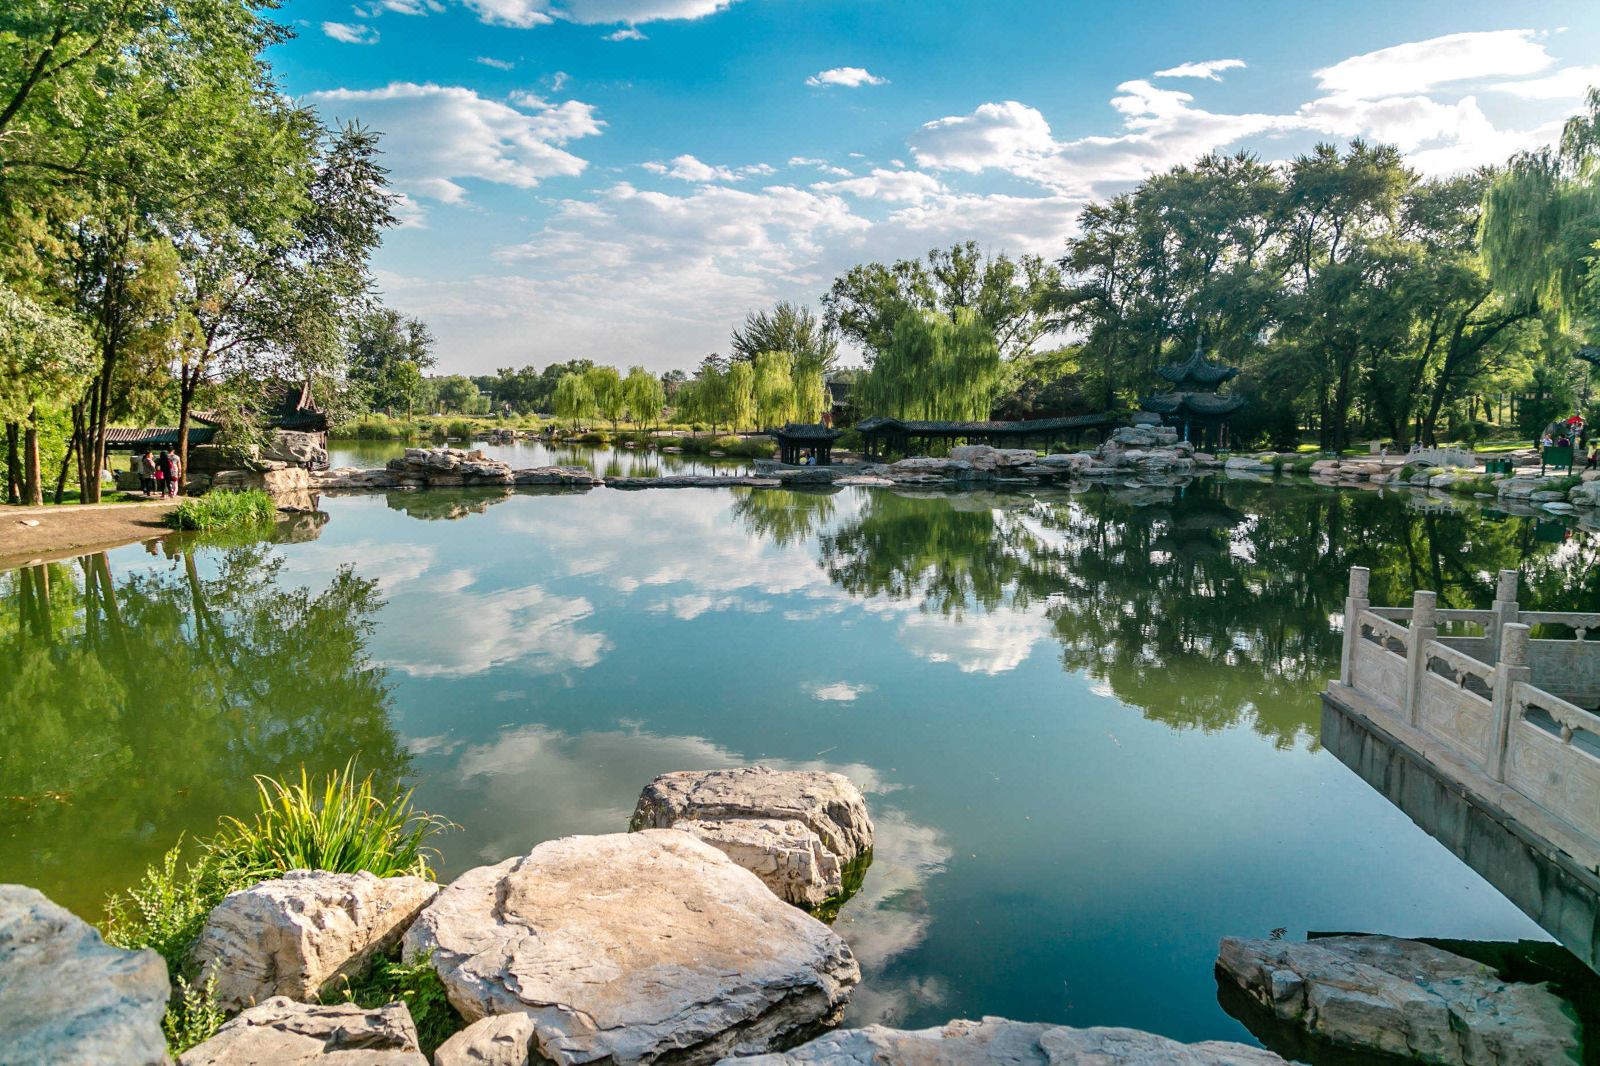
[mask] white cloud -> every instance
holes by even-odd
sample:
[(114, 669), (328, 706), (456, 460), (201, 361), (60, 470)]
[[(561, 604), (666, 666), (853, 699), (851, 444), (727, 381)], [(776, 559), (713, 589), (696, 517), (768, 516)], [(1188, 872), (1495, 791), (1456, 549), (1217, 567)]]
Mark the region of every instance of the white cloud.
[(628, 41), (641, 41), (647, 39), (646, 35), (633, 26), (627, 26), (604, 36), (606, 40), (615, 42)]
[(814, 700), (825, 702), (854, 702), (860, 695), (873, 691), (874, 687), (869, 684), (839, 681), (826, 684), (813, 684), (805, 688)]
[(1525, 99), (1536, 100), (1582, 100), (1590, 88), (1600, 87), (1600, 65), (1566, 67), (1542, 78), (1508, 82), (1503, 82), (1491, 85), (1490, 89)]
[(515, 62), (491, 57), (478, 56), (473, 61), (485, 66), (504, 71), (510, 71), (516, 66)]
[(1174, 67), (1154, 72), (1153, 77), (1174, 78), (1199, 78), (1211, 80), (1220, 80), (1220, 72), (1231, 69), (1245, 68), (1246, 64), (1242, 59), (1231, 58), (1225, 59), (1183, 63)]
[(588, 25), (624, 24), (630, 27), (648, 22), (697, 19), (717, 13), (732, 5), (736, 0), (464, 0), (466, 6), (475, 11), (483, 22), (521, 28), (529, 28), (559, 20)]
[(379, 31), (370, 25), (333, 22), (322, 22), (321, 27), (325, 35), (337, 41), (350, 44), (367, 45), (378, 43)]
[(443, 5), (436, 0), (378, 0), (364, 12), (358, 7), (358, 13), (373, 15), (388, 12), (411, 16), (421, 16), (444, 11)]
[(1321, 87), (1328, 92), (1359, 97), (1376, 98), (1426, 92), (1453, 82), (1495, 76), (1529, 75), (1546, 69), (1553, 61), (1532, 29), (1456, 33), (1393, 46), (1355, 56), (1315, 72)]
[(731, 168), (724, 166), (712, 166), (701, 161), (692, 155), (686, 154), (674, 158), (669, 164), (655, 163), (645, 163), (644, 168), (654, 173), (697, 184), (713, 182), (728, 182), (740, 180), (740, 175)]
[(888, 79), (876, 76), (861, 67), (838, 67), (819, 72), (806, 78), (806, 85), (815, 87), (832, 86), (854, 88), (870, 85), (874, 86), (887, 84)]
[(467, 88), (400, 82), (375, 90), (336, 89), (310, 94), (306, 99), (332, 117), (359, 119), (383, 133), (384, 159), (400, 192), (450, 203), (462, 202), (467, 192), (460, 179), (472, 179), (530, 189), (546, 178), (581, 174), (587, 163), (559, 146), (601, 132), (592, 106), (575, 100), (553, 105), (530, 95), (519, 95), (514, 102), (519, 106), (488, 99)]
[(944, 191), (943, 184), (930, 175), (918, 171), (875, 169), (869, 175), (841, 181), (817, 183), (811, 188), (823, 191), (848, 193), (853, 196), (890, 202), (919, 203)]

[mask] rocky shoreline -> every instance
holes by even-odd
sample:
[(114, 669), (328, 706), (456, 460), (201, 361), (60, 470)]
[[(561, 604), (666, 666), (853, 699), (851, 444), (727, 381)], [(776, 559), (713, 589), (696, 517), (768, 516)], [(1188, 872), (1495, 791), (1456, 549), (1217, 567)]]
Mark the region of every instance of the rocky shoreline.
[[(911, 1032), (880, 1026), (835, 1030), (862, 975), (849, 944), (808, 910), (846, 890), (840, 868), (869, 862), (875, 830), (860, 791), (840, 774), (750, 767), (664, 774), (644, 787), (627, 832), (546, 840), (524, 855), (468, 870), (445, 886), (417, 877), (296, 870), (232, 893), (207, 916), (190, 958), (198, 977), (230, 1017), (207, 1039), (179, 1055), (178, 1066), (251, 1066), (268, 1063), (388, 1066), (521, 1066), (559, 1064), (915, 1064), (930, 1063), (1282, 1066), (1287, 1060), (1270, 1050), (1220, 1040), (1189, 1044), (1131, 1029), (1070, 1027), (985, 1017)], [(1216, 972), (1274, 1015), (1334, 1044), (1456, 1066), (1537, 1066), (1576, 1057), (1581, 1035), (1569, 1008), (1543, 985), (1508, 985), (1486, 967), (1427, 945), (1384, 937), (1336, 937), (1299, 944), (1228, 939), (1221, 946)], [(92, 928), (28, 887), (0, 887), (0, 1061), (99, 1064), (168, 1064), (161, 1022), (171, 989), (166, 964), (155, 952), (109, 948)], [(406, 1002), (367, 1007), (337, 1000), (337, 990), (398, 949), (404, 959), (431, 967), (464, 1025), (427, 1056)]]

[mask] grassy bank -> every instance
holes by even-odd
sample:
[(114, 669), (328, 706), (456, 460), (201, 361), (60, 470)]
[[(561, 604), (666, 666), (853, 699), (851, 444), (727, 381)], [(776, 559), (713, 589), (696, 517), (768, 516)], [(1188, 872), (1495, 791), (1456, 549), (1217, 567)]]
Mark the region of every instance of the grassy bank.
[(268, 525), (276, 519), (277, 509), (271, 497), (261, 490), (251, 489), (242, 491), (214, 491), (203, 496), (185, 498), (165, 516), (166, 524), (173, 529), (208, 532)]

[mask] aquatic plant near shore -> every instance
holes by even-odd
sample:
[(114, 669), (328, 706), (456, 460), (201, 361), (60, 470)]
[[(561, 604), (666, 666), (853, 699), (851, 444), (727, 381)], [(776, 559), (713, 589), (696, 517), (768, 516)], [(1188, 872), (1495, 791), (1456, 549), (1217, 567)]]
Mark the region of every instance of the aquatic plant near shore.
[(175, 509), (165, 516), (166, 524), (174, 529), (205, 532), (264, 525), (273, 521), (277, 512), (276, 505), (268, 494), (258, 489), (240, 491), (215, 491), (203, 496), (183, 499)]
[[(432, 879), (427, 839), (450, 826), (446, 820), (412, 808), (412, 791), (380, 797), (371, 773), (357, 780), (353, 760), (315, 786), (302, 766), (298, 783), (257, 776), (261, 808), (250, 822), (226, 816), (218, 835), (196, 843), (194, 858), (185, 864), (182, 839), (134, 886), (109, 898), (104, 933), (107, 942), (128, 949), (152, 948), (164, 958), (175, 989), (162, 1025), (175, 1055), (211, 1037), (225, 1018), (207, 986), (195, 985), (190, 954), (211, 910), (229, 894), (295, 869), (372, 873), (381, 877), (408, 874)], [(408, 980), (423, 1000), (422, 977), (398, 973), (378, 978), (394, 986)]]

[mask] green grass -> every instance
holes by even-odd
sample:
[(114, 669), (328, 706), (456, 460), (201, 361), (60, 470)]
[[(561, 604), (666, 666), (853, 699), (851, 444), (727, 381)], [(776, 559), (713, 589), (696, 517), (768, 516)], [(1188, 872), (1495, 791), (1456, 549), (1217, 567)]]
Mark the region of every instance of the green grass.
[(713, 451), (723, 452), (726, 456), (744, 458), (771, 458), (776, 452), (775, 442), (767, 436), (744, 438), (732, 435), (689, 437), (676, 438), (673, 443), (682, 448), (685, 454), (707, 455)]
[[(147, 868), (140, 882), (106, 902), (105, 941), (121, 948), (155, 950), (166, 960), (174, 991), (163, 1023), (174, 1055), (208, 1038), (225, 1019), (207, 986), (196, 986), (190, 955), (208, 914), (228, 894), (294, 869), (369, 872), (381, 877), (409, 874), (432, 878), (430, 838), (450, 824), (411, 806), (412, 792), (381, 796), (370, 774), (358, 779), (352, 762), (316, 783), (302, 770), (298, 782), (257, 776), (260, 808), (250, 821), (225, 817), (217, 835), (186, 848), (182, 839), (158, 863)], [(419, 975), (395, 974), (386, 979), (397, 985), (409, 980), (421, 997), (425, 981)]]
[(465, 1021), (448, 1000), (444, 986), (426, 954), (407, 963), (394, 956), (378, 959), (363, 973), (353, 980), (347, 977), (321, 997), (324, 1003), (352, 1002), (363, 1008), (376, 1008), (398, 1000), (405, 1003), (418, 1030), (419, 1043), (424, 1054), (431, 1056), (438, 1046), (465, 1026)]
[(268, 494), (258, 489), (240, 491), (213, 491), (203, 496), (184, 498), (177, 507), (165, 516), (165, 523), (173, 529), (207, 532), (265, 525), (273, 522), (277, 513), (276, 505)]
[(431, 877), (429, 838), (450, 826), (445, 820), (414, 810), (411, 792), (386, 798), (377, 794), (371, 774), (357, 781), (352, 762), (314, 786), (303, 767), (298, 783), (257, 776), (260, 809), (251, 822), (224, 816), (221, 830), (208, 846), (223, 866), (242, 880), (260, 881), (294, 868), (347, 872), (367, 871), (381, 877), (408, 875)]

